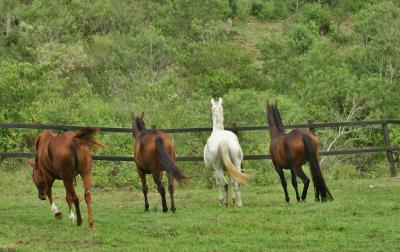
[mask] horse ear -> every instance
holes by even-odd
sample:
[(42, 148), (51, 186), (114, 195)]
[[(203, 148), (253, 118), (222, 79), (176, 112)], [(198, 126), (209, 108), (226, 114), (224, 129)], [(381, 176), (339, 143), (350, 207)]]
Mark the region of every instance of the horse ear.
[(35, 161), (32, 159), (28, 159), (27, 162), (33, 169), (35, 166)]
[(221, 105), (222, 103), (222, 98), (220, 96), (218, 101)]
[(141, 112), (141, 115), (140, 117), (143, 121), (144, 117), (144, 112)]
[(215, 102), (215, 101), (212, 96), (211, 101), (212, 106)]

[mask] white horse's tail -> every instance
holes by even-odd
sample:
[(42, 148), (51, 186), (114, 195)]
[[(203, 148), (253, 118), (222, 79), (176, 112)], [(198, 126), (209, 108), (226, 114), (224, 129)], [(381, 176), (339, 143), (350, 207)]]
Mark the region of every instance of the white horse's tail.
[(224, 165), (228, 172), (234, 179), (237, 182), (242, 185), (248, 184), (247, 183), (247, 176), (239, 171), (237, 169), (230, 159), (229, 150), (228, 144), (227, 141), (221, 141), (219, 147), (219, 153), (223, 161)]

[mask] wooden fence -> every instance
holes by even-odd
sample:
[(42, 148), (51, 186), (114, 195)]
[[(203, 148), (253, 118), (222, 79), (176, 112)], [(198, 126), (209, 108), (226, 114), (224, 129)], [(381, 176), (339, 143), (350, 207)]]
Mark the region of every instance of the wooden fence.
[[(397, 176), (393, 151), (400, 151), (400, 146), (392, 146), (390, 143), (390, 139), (389, 124), (395, 124), (400, 125), (400, 119), (387, 119), (385, 120), (355, 121), (351, 122), (310, 123), (306, 124), (285, 125), (285, 129), (302, 128), (310, 128), (314, 129), (323, 128), (334, 128), (344, 126), (367, 126), (380, 125), (382, 129), (383, 139), (384, 139), (383, 146), (375, 147), (370, 147), (355, 149), (328, 151), (321, 151), (319, 155), (323, 156), (340, 155), (363, 153), (386, 152), (391, 176)], [(58, 125), (30, 124), (0, 123), (0, 129), (48, 129), (64, 131), (71, 130), (77, 130), (84, 126)], [(168, 133), (186, 133), (211, 132), (212, 128), (206, 127), (201, 128), (174, 128), (158, 129)], [(232, 127), (226, 127), (226, 129), (237, 133), (241, 131), (263, 131), (268, 130), (268, 126), (244, 126), (236, 127), (234, 123)], [(12, 152), (0, 152), (0, 158), (30, 158), (34, 156), (34, 153)], [(134, 161), (133, 157), (119, 156), (93, 156), (93, 160), (116, 161)], [(132, 134), (132, 128), (104, 127), (98, 127), (102, 132), (113, 133), (128, 133)], [(244, 155), (244, 160), (262, 160), (269, 159), (270, 155), (262, 154), (260, 155)], [(203, 161), (203, 156), (183, 156), (177, 157), (177, 161)], [(156, 126), (152, 124), (152, 128), (156, 128)]]

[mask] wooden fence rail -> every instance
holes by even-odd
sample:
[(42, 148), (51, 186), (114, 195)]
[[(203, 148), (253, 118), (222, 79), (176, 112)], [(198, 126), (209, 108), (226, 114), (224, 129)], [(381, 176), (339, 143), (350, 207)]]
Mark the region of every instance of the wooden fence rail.
[[(304, 124), (286, 125), (284, 129), (303, 128), (311, 128), (315, 129), (322, 128), (334, 128), (344, 126), (366, 126), (377, 125), (381, 126), (384, 139), (384, 147), (372, 147), (357, 149), (340, 150), (330, 151), (321, 151), (319, 155), (324, 156), (341, 155), (363, 153), (386, 152), (388, 161), (390, 166), (389, 168), (391, 176), (396, 176), (397, 172), (395, 166), (394, 151), (400, 151), (400, 146), (390, 146), (390, 137), (388, 125), (393, 124), (400, 125), (400, 119), (386, 119), (382, 120), (359, 121), (347, 122), (312, 123)], [(55, 124), (51, 125), (39, 124), (27, 124), (5, 123), (0, 123), (0, 129), (48, 129), (64, 131), (71, 130), (79, 130), (80, 128), (86, 126), (63, 125)], [(197, 128), (172, 128), (158, 129), (168, 133), (184, 133), (207, 132), (212, 132), (212, 127), (199, 127)], [(233, 127), (226, 127), (226, 129), (236, 132), (245, 131), (252, 131), (256, 130), (263, 131), (268, 129), (268, 126), (236, 126), (235, 123)], [(34, 153), (10, 152), (0, 152), (0, 158), (30, 158), (34, 156)], [(114, 161), (134, 161), (133, 157), (121, 156), (93, 156), (93, 160)], [(98, 127), (102, 132), (113, 133), (132, 133), (132, 128), (108, 127)], [(245, 155), (243, 160), (261, 160), (270, 159), (270, 155)], [(199, 156), (183, 156), (177, 157), (177, 161), (203, 161), (203, 157)], [(156, 128), (156, 126), (152, 124), (152, 128)]]

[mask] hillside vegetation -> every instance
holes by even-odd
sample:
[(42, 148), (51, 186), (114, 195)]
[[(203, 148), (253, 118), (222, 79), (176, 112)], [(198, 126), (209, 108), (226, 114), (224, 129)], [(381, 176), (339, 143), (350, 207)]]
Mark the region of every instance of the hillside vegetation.
[[(147, 126), (156, 125), (161, 128), (206, 127), (211, 125), (210, 98), (220, 96), (224, 98), (225, 125), (265, 125), (264, 103), (268, 100), (278, 100), (284, 123), (296, 123), (389, 118), (398, 118), (400, 105), (400, 2), (384, 0), (301, 0), (207, 0), (201, 1), (179, 0), (100, 0), (96, 1), (82, 0), (1, 0), (0, 5), (0, 122), (47, 123), (130, 127), (130, 111), (145, 111)], [(386, 172), (384, 154), (329, 158), (323, 166), (331, 176), (375, 176)], [(97, 184), (127, 184), (136, 183), (133, 164), (98, 163), (95, 178)], [(332, 146), (336, 148), (383, 145), (380, 132), (369, 128), (351, 129), (345, 128), (342, 135)], [(38, 131), (16, 130), (0, 130), (0, 151), (32, 151), (33, 138)], [(178, 155), (201, 155), (207, 134), (175, 134), (174, 139)], [(109, 146), (101, 154), (131, 155), (133, 140), (128, 134), (103, 134), (99, 137)], [(266, 154), (269, 138), (265, 131), (240, 134), (245, 154)], [(341, 133), (337, 130), (323, 130), (318, 132), (323, 150)], [(267, 162), (246, 162), (245, 165), (259, 175), (254, 181), (263, 181)], [(187, 173), (207, 177), (200, 164), (182, 164)], [(400, 128), (391, 127), (392, 144), (400, 144)], [(10, 166), (3, 162), (1, 166)]]

